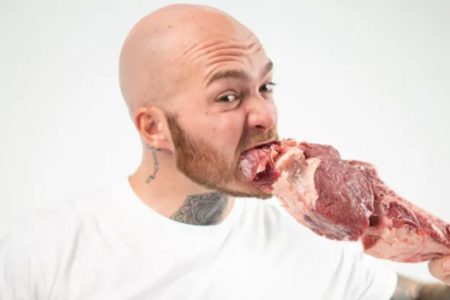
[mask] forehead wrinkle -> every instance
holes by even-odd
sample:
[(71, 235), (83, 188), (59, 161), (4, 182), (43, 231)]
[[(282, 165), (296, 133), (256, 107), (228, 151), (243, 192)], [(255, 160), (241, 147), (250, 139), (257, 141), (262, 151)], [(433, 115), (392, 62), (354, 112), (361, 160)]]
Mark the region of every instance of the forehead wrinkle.
[(209, 86), (212, 82), (225, 78), (230, 78), (239, 79), (244, 81), (248, 81), (250, 77), (249, 76), (246, 72), (238, 69), (227, 69), (215, 73), (211, 76), (209, 80), (206, 81), (206, 86)]
[[(220, 67), (221, 63), (235, 63), (239, 65), (242, 63), (238, 58), (240, 57), (238, 56), (219, 56), (221, 57), (216, 57), (211, 59), (207, 62), (208, 66), (209, 66), (208, 71), (205, 75), (205, 82), (210, 82), (213, 75)], [(229, 68), (222, 70), (224, 71), (235, 70), (235, 71), (239, 70), (243, 70), (242, 69), (238, 67), (231, 68)]]
[(189, 55), (190, 52), (194, 52), (197, 50), (204, 49), (206, 50), (217, 45), (229, 44), (233, 44), (237, 47), (242, 46), (240, 47), (245, 48), (245, 46), (241, 44), (240, 44), (236, 41), (232, 41), (225, 39), (221, 39), (215, 38), (217, 39), (210, 40), (206, 40), (197, 42), (189, 46), (186, 46), (184, 52), (183, 50), (183, 55)]
[[(205, 78), (206, 86), (210, 85), (214, 81), (224, 78), (235, 78), (243, 80), (249, 80), (250, 76), (244, 71), (239, 68), (233, 68), (221, 70), (216, 72), (217, 68), (212, 68)], [(270, 73), (273, 68), (273, 63), (270, 59), (264, 66), (261, 72), (261, 78), (269, 73)], [(230, 62), (230, 59), (222, 59), (216, 63), (225, 62)]]
[(219, 49), (212, 53), (205, 54), (202, 56), (197, 57), (197, 60), (202, 59), (205, 61), (206, 65), (208, 65), (212, 64), (215, 60), (220, 59), (224, 57), (236, 58), (245, 57), (250, 54), (252, 54), (245, 50), (239, 49), (233, 49), (228, 48), (224, 49)]
[(262, 46), (257, 42), (253, 42), (255, 43), (250, 44), (247, 49), (248, 51), (257, 52), (261, 50), (262, 50)]
[(245, 43), (247, 45), (247, 49), (250, 49), (254, 47), (255, 46), (257, 46), (258, 50), (261, 48), (262, 48), (260, 43), (256, 36), (254, 34), (250, 34), (248, 38)]
[(209, 71), (205, 75), (205, 81), (208, 81), (208, 79), (217, 68), (213, 66), (223, 62), (235, 62), (239, 64), (242, 63), (241, 58), (249, 59), (250, 55), (257, 52), (263, 48), (261, 47), (257, 47), (258, 43), (253, 43), (250, 48), (242, 49), (238, 49), (227, 47), (228, 48), (219, 49), (214, 52), (198, 57), (197, 59), (204, 59), (205, 63), (208, 67)]
[[(231, 62), (241, 64), (242, 62), (242, 57), (248, 58), (253, 52), (257, 52), (260, 48), (255, 49), (250, 49), (238, 51), (230, 51), (223, 53), (224, 52), (218, 53), (212, 53), (202, 58), (205, 59), (206, 57), (206, 64), (209, 69), (205, 75), (205, 82), (209, 82), (212, 75), (220, 66), (214, 66), (223, 63)], [(265, 74), (270, 71), (271, 67), (267, 70), (268, 64), (263, 71)]]
[[(204, 57), (212, 55), (217, 52), (222, 53), (221, 51), (226, 50), (247, 51), (256, 52), (260, 50), (261, 46), (256, 38), (250, 36), (250, 38), (243, 42), (233, 39), (218, 38), (211, 40), (206, 40), (198, 42), (186, 47), (182, 52), (182, 56), (187, 56), (189, 61), (195, 61)], [(238, 53), (239, 55), (243, 53)]]
[(231, 45), (228, 43), (223, 43), (223, 44), (211, 46), (205, 49), (205, 48), (198, 49), (194, 54), (193, 52), (190, 58), (193, 61), (197, 61), (202, 60), (206, 58), (206, 61), (212, 57), (224, 55), (235, 56), (240, 56), (246, 54), (246, 48), (239, 45)]
[[(239, 55), (222, 55), (220, 56), (211, 58), (207, 63), (208, 65), (214, 69), (214, 65), (215, 65), (222, 62), (228, 62), (241, 63), (239, 59), (238, 60)], [(209, 75), (209, 72), (208, 73)]]
[[(250, 59), (251, 55), (260, 51), (262, 47), (258, 40), (253, 34), (249, 34), (249, 36), (244, 39), (239, 39), (232, 37), (207, 37), (194, 43), (186, 44), (180, 50), (179, 55), (183, 57), (183, 59), (191, 63), (199, 64), (204, 66), (206, 72), (204, 79), (205, 84), (211, 80), (210, 77), (220, 68), (220, 64), (232, 63), (236, 64), (234, 68), (223, 69), (222, 72), (229, 72), (222, 77), (237, 77), (242, 79), (249, 78), (249, 74), (245, 74), (243, 66), (238, 67), (243, 63), (242, 59), (246, 60)], [(241, 76), (243, 72), (245, 76)]]

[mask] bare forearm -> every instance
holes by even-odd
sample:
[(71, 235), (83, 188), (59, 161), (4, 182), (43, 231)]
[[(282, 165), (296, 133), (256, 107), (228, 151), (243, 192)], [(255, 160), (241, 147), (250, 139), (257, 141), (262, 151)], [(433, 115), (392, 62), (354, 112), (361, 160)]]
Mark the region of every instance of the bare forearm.
[(398, 279), (398, 283), (395, 291), (393, 296), (392, 296), (391, 300), (446, 300), (450, 299), (450, 287), (445, 285), (439, 284), (426, 284), (418, 282), (414, 280), (401, 275), (399, 275)]
[(448, 286), (440, 284), (424, 284), (421, 289), (419, 295), (420, 296), (416, 299), (423, 300), (450, 300), (450, 286)]

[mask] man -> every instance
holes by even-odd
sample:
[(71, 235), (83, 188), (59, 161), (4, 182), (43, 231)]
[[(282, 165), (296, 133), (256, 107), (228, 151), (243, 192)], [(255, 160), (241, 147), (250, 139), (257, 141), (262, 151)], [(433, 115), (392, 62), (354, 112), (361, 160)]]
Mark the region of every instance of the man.
[[(79, 198), (54, 210), (50, 210), (13, 229), (0, 243), (0, 299), (354, 299), (450, 299), (449, 286), (421, 284), (402, 277), (397, 281), (394, 272), (375, 265), (356, 248), (354, 243), (334, 242), (317, 237), (305, 230), (277, 205), (254, 199), (236, 199), (232, 196), (266, 198), (270, 197), (245, 181), (238, 167), (240, 155), (243, 151), (276, 139), (277, 114), (272, 95), (272, 64), (255, 35), (233, 18), (214, 8), (190, 5), (171, 5), (152, 13), (137, 23), (125, 41), (120, 58), (120, 84), (131, 116), (143, 142), (143, 159), (136, 172), (129, 177)], [(444, 271), (444, 259), (430, 262), (430, 271), (446, 284), (450, 284), (450, 271)]]

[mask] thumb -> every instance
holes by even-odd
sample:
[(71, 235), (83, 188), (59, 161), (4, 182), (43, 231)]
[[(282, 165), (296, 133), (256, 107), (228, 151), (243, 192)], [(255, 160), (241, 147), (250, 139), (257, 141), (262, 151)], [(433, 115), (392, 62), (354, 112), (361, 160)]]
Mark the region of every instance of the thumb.
[(436, 278), (448, 285), (450, 285), (450, 255), (448, 256), (432, 260), (429, 262), (428, 267), (431, 274)]

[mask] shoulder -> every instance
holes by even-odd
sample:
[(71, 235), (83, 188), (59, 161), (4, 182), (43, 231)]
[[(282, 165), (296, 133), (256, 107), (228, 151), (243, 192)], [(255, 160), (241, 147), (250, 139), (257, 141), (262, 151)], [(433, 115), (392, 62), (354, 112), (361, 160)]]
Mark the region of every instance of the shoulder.
[(79, 247), (80, 241), (84, 236), (86, 226), (96, 219), (95, 206), (99, 199), (100, 195), (104, 195), (103, 187), (88, 190), (72, 198), (40, 208), (11, 225), (9, 229), (0, 239), (0, 272), (8, 272), (7, 277), (11, 279), (22, 277), (34, 278), (40, 281), (44, 279), (41, 274), (45, 274), (45, 281), (55, 280), (58, 275), (71, 262)]
[(41, 291), (49, 291), (52, 283), (58, 276), (63, 268), (63, 263), (68, 257), (73, 244), (80, 227), (78, 222), (73, 203), (63, 203), (51, 208), (43, 208), (35, 211), (25, 219), (17, 222), (10, 227), (6, 234), (1, 237), (0, 242), (0, 283), (3, 287), (0, 293), (0, 298), (13, 299), (30, 299), (31, 295), (45, 295)]
[(94, 206), (103, 190), (103, 186), (89, 189), (70, 198), (38, 208), (26, 216), (18, 220), (11, 226), (7, 236), (10, 236), (17, 240), (20, 239), (29, 244), (35, 246), (41, 245), (49, 250), (50, 246), (58, 243), (66, 242), (83, 229), (83, 225), (87, 219), (91, 218), (94, 210)]
[(13, 253), (20, 253), (25, 256), (25, 253), (34, 260), (38, 259), (42, 259), (46, 260), (43, 265), (49, 263), (48, 258), (60, 256), (59, 255), (63, 248), (74, 243), (82, 229), (82, 209), (81, 211), (76, 198), (69, 200), (39, 208), (23, 218), (16, 221), (2, 239), (0, 246), (0, 251), (4, 251), (6, 247)]

